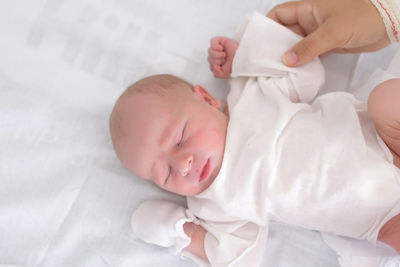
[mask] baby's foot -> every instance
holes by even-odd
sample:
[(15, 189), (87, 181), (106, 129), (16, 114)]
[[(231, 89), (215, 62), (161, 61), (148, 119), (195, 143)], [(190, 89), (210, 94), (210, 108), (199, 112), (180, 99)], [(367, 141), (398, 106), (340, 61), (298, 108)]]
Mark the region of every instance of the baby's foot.
[(237, 48), (239, 44), (238, 42), (232, 39), (225, 37), (215, 37), (211, 39), (210, 46), (208, 50), (208, 60), (210, 64), (210, 68), (216, 78), (230, 78), (232, 70), (232, 64)]

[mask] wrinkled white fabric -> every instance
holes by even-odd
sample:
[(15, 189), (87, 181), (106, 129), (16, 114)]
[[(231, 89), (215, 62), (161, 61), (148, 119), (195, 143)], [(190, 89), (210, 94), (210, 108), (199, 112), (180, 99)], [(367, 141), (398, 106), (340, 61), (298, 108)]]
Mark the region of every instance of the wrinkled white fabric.
[[(199, 195), (188, 198), (188, 207), (197, 216), (203, 219), (217, 230), (207, 235), (205, 242), (205, 249), (212, 265), (219, 266), (234, 266), (247, 263), (244, 259), (247, 253), (252, 253), (257, 249), (252, 245), (258, 240), (265, 239), (269, 219), (323, 232), (376, 242), (379, 230), (386, 221), (400, 212), (400, 184), (399, 171), (392, 163), (392, 155), (376, 133), (373, 124), (367, 116), (366, 103), (356, 100), (351, 94), (340, 92), (330, 93), (314, 99), (324, 79), (323, 67), (317, 59), (303, 67), (293, 69), (282, 65), (280, 56), (300, 38), (287, 29), (259, 14), (254, 14), (241, 31), (240, 44), (234, 59), (231, 86), (231, 91), (228, 96), (228, 105), (230, 114), (224, 159), (220, 172), (211, 186)], [(239, 239), (236, 230), (247, 234)], [(251, 263), (257, 263), (254, 255)]]
[(374, 246), (367, 242), (359, 240), (341, 237), (330, 234), (324, 234), (323, 237), (325, 242), (331, 247), (340, 255), (339, 260), (341, 267), (400, 267), (400, 257), (395, 250), (388, 246), (380, 242), (375, 246)]

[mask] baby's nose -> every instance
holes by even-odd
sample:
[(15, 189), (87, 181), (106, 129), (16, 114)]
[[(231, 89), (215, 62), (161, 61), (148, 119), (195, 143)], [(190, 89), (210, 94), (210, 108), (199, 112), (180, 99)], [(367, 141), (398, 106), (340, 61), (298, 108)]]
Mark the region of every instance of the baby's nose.
[(181, 164), (182, 164), (180, 169), (181, 175), (185, 177), (186, 176), (188, 175), (192, 167), (193, 160), (193, 156), (191, 155), (184, 157)]

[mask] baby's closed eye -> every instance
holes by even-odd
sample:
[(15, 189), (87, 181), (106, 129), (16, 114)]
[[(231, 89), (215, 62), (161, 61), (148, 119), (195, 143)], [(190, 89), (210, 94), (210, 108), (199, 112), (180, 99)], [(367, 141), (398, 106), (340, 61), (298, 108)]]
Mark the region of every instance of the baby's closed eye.
[(186, 123), (185, 124), (181, 132), (181, 136), (179, 141), (177, 145), (178, 147), (182, 147), (183, 146), (185, 141), (187, 141), (183, 138), (185, 137)]

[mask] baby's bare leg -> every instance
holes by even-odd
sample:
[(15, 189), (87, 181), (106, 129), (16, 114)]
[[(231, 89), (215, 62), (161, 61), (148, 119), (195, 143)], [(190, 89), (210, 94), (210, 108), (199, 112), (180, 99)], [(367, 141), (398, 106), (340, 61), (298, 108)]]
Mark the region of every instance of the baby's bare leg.
[(378, 236), (378, 240), (385, 243), (393, 248), (400, 254), (400, 214), (398, 214), (398, 215), (389, 220), (381, 229)]
[(391, 151), (394, 157), (394, 164), (400, 168), (400, 79), (391, 79), (380, 84), (372, 91), (368, 99), (368, 112), (374, 123), (378, 133)]
[[(379, 84), (371, 93), (368, 99), (368, 112), (374, 123), (377, 131), (380, 136), (392, 152), (394, 159), (394, 164), (400, 168), (400, 79), (392, 79)], [(400, 254), (400, 213), (398, 215), (392, 218), (381, 228), (377, 239), (392, 247)]]

